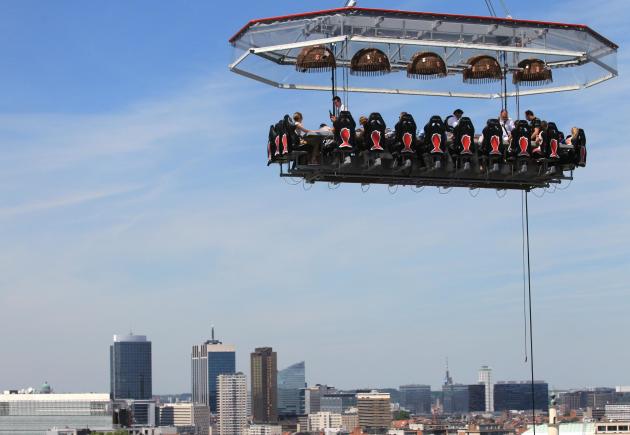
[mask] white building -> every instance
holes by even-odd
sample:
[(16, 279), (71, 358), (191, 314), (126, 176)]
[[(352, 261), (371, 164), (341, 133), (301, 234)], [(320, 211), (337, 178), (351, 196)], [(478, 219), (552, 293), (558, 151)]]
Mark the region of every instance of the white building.
[(94, 428), (101, 429), (112, 428), (112, 418), (113, 406), (108, 394), (99, 394), (90, 393), (86, 394), (0, 394), (0, 433), (44, 433), (49, 429), (60, 425), (60, 421), (63, 421), (63, 426), (70, 429), (77, 428)]
[(308, 415), (308, 423), (307, 427), (309, 432), (319, 432), (329, 428), (342, 428), (342, 418), (341, 414), (339, 414), (328, 412), (319, 412), (317, 413)]
[(608, 420), (615, 421), (621, 421), (619, 420), (630, 421), (630, 404), (606, 404), (605, 407), (605, 416)]
[(492, 378), (492, 369), (487, 366), (482, 366), (479, 371), (478, 381), (485, 386), (485, 412), (494, 412), (494, 386)]
[(245, 433), (245, 435), (282, 435), (282, 429), (280, 425), (255, 424), (250, 426)]
[(218, 376), (217, 400), (218, 410), (218, 426), (220, 435), (243, 435), (247, 427), (248, 422), (247, 405), (247, 383), (246, 376), (240, 372), (235, 374), (223, 374)]
[(208, 407), (203, 404), (183, 403), (174, 403), (170, 404), (164, 404), (160, 406), (160, 426), (189, 427), (194, 427), (197, 435), (209, 435), (210, 419), (210, 412)]
[[(627, 435), (630, 434), (630, 421), (626, 421), (624, 422), (588, 422), (560, 423), (558, 426), (558, 431), (559, 435), (586, 435), (609, 434)], [(536, 425), (535, 431), (536, 435), (552, 435), (555, 431), (546, 424), (541, 425)], [(534, 433), (531, 427), (521, 435), (533, 435)]]

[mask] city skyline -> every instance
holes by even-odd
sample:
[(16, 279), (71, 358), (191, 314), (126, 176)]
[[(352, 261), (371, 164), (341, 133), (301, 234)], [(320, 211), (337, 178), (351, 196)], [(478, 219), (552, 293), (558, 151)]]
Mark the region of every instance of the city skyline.
[[(490, 364), (495, 380), (529, 379), (523, 344), (520, 195), (511, 192), (502, 200), (489, 190), (472, 199), (465, 190), (442, 195), (432, 188), (418, 194), (402, 188), (394, 195), (376, 186), (366, 193), (346, 185), (334, 191), (321, 184), (308, 191), (286, 184), (265, 166), (266, 129), (276, 115), (302, 110), (308, 127), (327, 120), (330, 94), (284, 92), (250, 82), (226, 71), (234, 53), (226, 40), (250, 19), (316, 9), (290, 0), (250, 2), (247, 8), (191, 0), (185, 4), (63, 2), (55, 5), (28, 0), (8, 4), (0, 21), (9, 37), (1, 41), (3, 98), (0, 102), (0, 265), (0, 329), (12, 332), (1, 337), (0, 390), (49, 383), (61, 391), (108, 391), (108, 346), (114, 333), (131, 329), (152, 338), (153, 394), (182, 392), (190, 390), (190, 348), (208, 335), (210, 322), (220, 325), (222, 341), (236, 346), (236, 371), (249, 373), (249, 353), (258, 346), (273, 346), (280, 368), (302, 360), (308, 363), (307, 381), (344, 388), (396, 386), (415, 383), (440, 387), (447, 354), (454, 382), (474, 383), (479, 366)], [(626, 118), (627, 79), (618, 79), (581, 92), (521, 99), (520, 110), (531, 109), (564, 127), (579, 123), (589, 138), (589, 163), (567, 190), (531, 199), (532, 277), (536, 377), (548, 381), (551, 388), (630, 385), (626, 366), (630, 350), (621, 345), (627, 332), (629, 240), (630, 236), (628, 197), (630, 151), (619, 138), (625, 137), (625, 125), (609, 118)], [(585, 23), (620, 44), (619, 71), (630, 68), (625, 29), (630, 13), (624, 0), (597, 3), (585, 1), (534, 2), (509, 5), (515, 18)], [(381, 111), (389, 126), (402, 110), (447, 115), (457, 106), (478, 123), (498, 113), (498, 102), (350, 95), (350, 105), (358, 111)], [(436, 2), (399, 0), (387, 7), (485, 15), (483, 2)], [(316, 8), (340, 7), (340, 0), (321, 0)], [(383, 1), (361, 0), (362, 7), (380, 7)], [(598, 347), (607, 347), (608, 359), (596, 355)], [(377, 244), (372, 239), (377, 230), (385, 234)]]

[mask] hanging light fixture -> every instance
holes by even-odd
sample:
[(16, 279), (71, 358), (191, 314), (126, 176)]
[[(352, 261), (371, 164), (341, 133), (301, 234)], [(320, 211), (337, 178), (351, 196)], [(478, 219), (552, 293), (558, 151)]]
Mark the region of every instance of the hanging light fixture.
[(517, 84), (534, 86), (547, 84), (553, 81), (551, 68), (541, 59), (527, 59), (520, 62), (518, 65), (519, 70), (513, 73), (513, 83)]
[(499, 81), (503, 78), (503, 73), (499, 62), (493, 57), (486, 55), (481, 55), (469, 59), (467, 68), (463, 72), (463, 78), (464, 82), (472, 84), (489, 83)]
[(431, 52), (419, 52), (414, 54), (410, 62), (407, 66), (407, 77), (419, 79), (429, 79), (441, 77), (445, 77), (447, 73), (446, 65), (444, 61), (438, 54)]
[(336, 68), (336, 62), (335, 57), (331, 50), (323, 46), (313, 46), (311, 47), (304, 47), (299, 54), (296, 61), (296, 70), (300, 72), (324, 72), (331, 71)]
[(350, 73), (354, 75), (371, 76), (383, 75), (390, 72), (391, 68), (389, 60), (386, 54), (381, 50), (374, 48), (365, 48), (358, 51), (351, 59)]

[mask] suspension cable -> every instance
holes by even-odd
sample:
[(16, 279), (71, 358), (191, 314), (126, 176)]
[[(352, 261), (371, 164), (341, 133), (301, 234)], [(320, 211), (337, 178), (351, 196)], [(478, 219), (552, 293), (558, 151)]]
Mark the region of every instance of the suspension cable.
[(523, 308), (524, 342), (524, 354), (525, 356), (524, 361), (527, 362), (528, 360), (527, 335), (528, 337), (527, 329), (528, 325), (527, 316), (527, 280), (526, 275), (527, 271), (526, 266), (526, 257), (525, 234), (525, 207), (524, 203), (525, 199), (525, 191), (522, 191), (521, 202), (521, 214), (522, 246), (522, 261), (523, 283)]
[(484, 0), (491, 16), (496, 17), (496, 13), (492, 4), (492, 0)]
[(503, 8), (503, 9), (505, 13), (506, 17), (511, 18), (511, 15), (506, 5), (504, 0), (499, 0), (500, 3)]
[(530, 249), (529, 226), (528, 195), (527, 190), (525, 193), (525, 228), (527, 261), (527, 274), (528, 290), (529, 312), (529, 328), (530, 350), (531, 387), (532, 399), (532, 425), (533, 435), (537, 434), (536, 433), (535, 402), (535, 388), (534, 365), (533, 342), (533, 328), (532, 305), (531, 276)]

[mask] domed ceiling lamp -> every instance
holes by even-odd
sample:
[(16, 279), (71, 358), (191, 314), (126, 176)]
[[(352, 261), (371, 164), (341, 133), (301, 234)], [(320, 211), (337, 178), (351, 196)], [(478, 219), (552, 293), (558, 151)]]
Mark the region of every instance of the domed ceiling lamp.
[(519, 70), (513, 73), (513, 83), (523, 85), (538, 86), (547, 84), (552, 82), (553, 80), (551, 68), (541, 59), (527, 59), (522, 61), (518, 64)]
[(351, 59), (350, 72), (352, 75), (367, 76), (377, 76), (386, 74), (391, 71), (391, 66), (387, 55), (381, 50), (374, 48), (365, 48), (358, 51)]
[(465, 83), (476, 84), (481, 84), (499, 81), (503, 78), (503, 73), (499, 62), (493, 57), (486, 55), (481, 55), (469, 59), (468, 63), (468, 67), (463, 70), (463, 79)]
[(336, 60), (334, 55), (331, 50), (323, 46), (314, 46), (312, 47), (304, 47), (300, 52), (297, 58), (296, 65), (296, 70), (300, 72), (329, 72), (336, 68)]
[(438, 78), (447, 76), (447, 71), (445, 62), (438, 54), (431, 52), (419, 52), (414, 54), (410, 62), (407, 66), (407, 78), (426, 79)]

